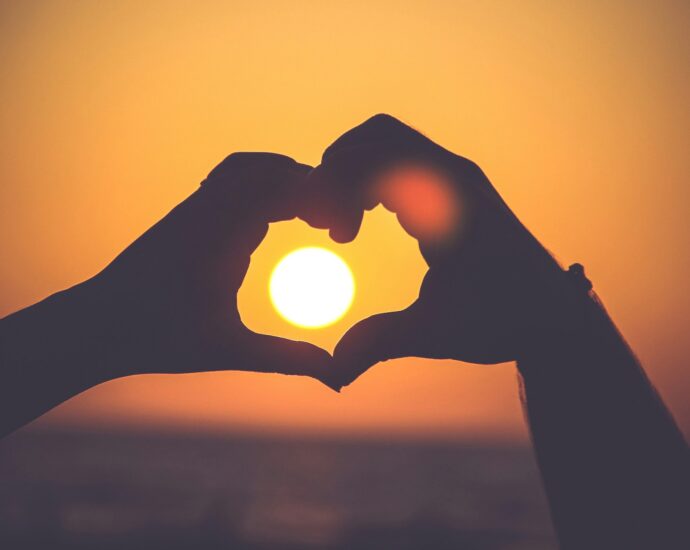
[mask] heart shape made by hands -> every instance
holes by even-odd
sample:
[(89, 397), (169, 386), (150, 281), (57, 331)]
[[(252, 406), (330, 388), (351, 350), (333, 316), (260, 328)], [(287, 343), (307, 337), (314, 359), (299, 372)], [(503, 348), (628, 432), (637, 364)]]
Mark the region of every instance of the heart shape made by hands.
[[(358, 321), (379, 313), (405, 309), (417, 299), (421, 283), (428, 268), (420, 252), (417, 241), (402, 228), (395, 215), (380, 205), (365, 215), (361, 228), (356, 239), (344, 244), (333, 241), (326, 230), (316, 229), (297, 219), (271, 224), (267, 235), (252, 255), (250, 266), (237, 296), (238, 310), (244, 324), (254, 332), (309, 342), (332, 352), (343, 334)], [(352, 305), (342, 318), (330, 325), (315, 329), (303, 328), (288, 322), (278, 314), (269, 296), (269, 278), (278, 261), (293, 250), (306, 246), (318, 246), (335, 252), (346, 262), (352, 271), (356, 290)]]
[[(335, 385), (347, 385), (376, 362), (408, 356), (458, 360), (486, 364), (515, 360), (535, 334), (558, 333), (567, 328), (544, 320), (556, 319), (561, 302), (581, 303), (580, 296), (563, 280), (561, 267), (512, 213), (478, 165), (439, 146), (420, 133), (392, 117), (380, 114), (340, 136), (324, 153), (321, 164), (309, 174), (305, 190), (311, 205), (300, 215), (315, 227), (327, 229), (335, 242), (356, 244), (364, 213), (381, 204), (397, 216), (399, 239), (407, 232), (410, 247), (414, 241), (429, 270), (393, 265), (385, 256), (396, 246), (391, 238), (371, 248), (365, 247), (368, 262), (383, 259), (376, 275), (358, 283), (371, 286), (365, 299), (324, 336), (295, 331), (279, 321), (257, 323), (260, 309), (249, 315), (241, 288), (237, 301), (244, 324), (255, 331), (311, 341), (334, 351), (337, 367)], [(294, 243), (333, 246), (324, 235), (321, 243)], [(397, 296), (397, 301), (383, 301), (382, 296)], [(258, 263), (260, 245), (251, 261)], [(264, 273), (263, 294), (268, 302)], [(395, 288), (403, 282), (410, 287)]]

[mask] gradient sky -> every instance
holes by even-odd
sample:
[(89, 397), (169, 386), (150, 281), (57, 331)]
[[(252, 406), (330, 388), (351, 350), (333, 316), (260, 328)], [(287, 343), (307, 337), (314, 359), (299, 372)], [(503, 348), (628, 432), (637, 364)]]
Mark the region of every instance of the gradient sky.
[[(213, 166), (233, 151), (261, 150), (285, 153), (303, 162), (317, 163), (326, 144), (376, 112), (388, 112), (417, 127), (448, 148), (478, 162), (522, 220), (563, 263), (582, 262), (611, 313), (687, 433), (690, 429), (690, 338), (690, 276), (689, 166), (690, 136), (690, 5), (683, 1), (515, 2), (353, 1), (345, 3), (295, 2), (1, 2), (0, 18), (0, 316), (92, 276), (142, 232), (193, 191)], [(136, 377), (105, 384), (74, 399), (47, 415), (41, 422), (109, 425), (421, 434), (522, 438), (526, 435), (518, 401), (514, 366), (478, 367), (458, 363), (403, 359), (374, 369), (340, 397), (312, 381), (243, 373)], [(403, 307), (414, 298), (423, 269), (414, 245), (383, 210), (368, 216), (360, 241), (350, 246), (359, 292), (353, 311), (337, 325), (314, 338), (327, 347), (360, 315)], [(283, 248), (326, 241), (322, 234), (290, 222), (274, 228), (252, 267), (256, 274), (242, 291), (243, 319), (294, 336), (266, 305), (261, 272)], [(367, 264), (382, 247), (389, 255)], [(389, 266), (395, 283), (382, 284)]]

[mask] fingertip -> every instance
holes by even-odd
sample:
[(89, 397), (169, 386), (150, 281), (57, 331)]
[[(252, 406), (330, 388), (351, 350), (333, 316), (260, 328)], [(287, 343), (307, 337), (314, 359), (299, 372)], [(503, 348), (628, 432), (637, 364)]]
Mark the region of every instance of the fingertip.
[(333, 373), (333, 377), (337, 384), (342, 388), (349, 386), (353, 382), (379, 361), (374, 358), (373, 350), (357, 339), (345, 336), (338, 344), (334, 352), (334, 360), (332, 369)]
[(333, 358), (327, 351), (310, 343), (271, 336), (257, 335), (252, 337), (253, 355), (259, 358), (263, 367), (259, 370), (266, 372), (276, 372), (291, 375), (305, 375), (322, 381), (328, 378), (328, 373), (332, 370)]
[(333, 369), (334, 373), (333, 376), (336, 384), (341, 390), (349, 386), (378, 362), (373, 363), (354, 361), (339, 366), (336, 364)]
[(356, 236), (356, 232), (354, 235), (349, 231), (343, 231), (332, 227), (329, 231), (329, 237), (335, 242), (339, 244), (345, 244), (351, 242)]
[(319, 379), (319, 381), (335, 392), (335, 393), (340, 394), (343, 387), (343, 385), (338, 382), (323, 379)]
[(363, 219), (363, 211), (359, 210), (351, 210), (350, 212), (342, 213), (334, 224), (329, 230), (329, 235), (331, 239), (338, 243), (347, 243), (353, 241), (358, 235)]

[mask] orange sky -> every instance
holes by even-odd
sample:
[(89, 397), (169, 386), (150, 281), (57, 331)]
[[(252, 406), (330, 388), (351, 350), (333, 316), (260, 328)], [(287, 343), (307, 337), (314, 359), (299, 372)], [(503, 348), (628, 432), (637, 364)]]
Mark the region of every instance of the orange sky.
[[(686, 2), (543, 2), (378, 2), (369, 0), (340, 7), (318, 2), (4, 2), (0, 10), (0, 316), (92, 276), (144, 230), (195, 189), (210, 169), (233, 150), (265, 150), (285, 153), (305, 162), (317, 163), (323, 148), (343, 131), (377, 112), (388, 112), (416, 126), (447, 147), (478, 162), (520, 217), (564, 263), (583, 262), (597, 289), (686, 431), (690, 433), (689, 308), (690, 233), (688, 152), (690, 148), (690, 8)], [(375, 432), (524, 437), (513, 366), (482, 367), (407, 359), (376, 368), (340, 397), (310, 381), (242, 373), (137, 377), (109, 383), (86, 393), (53, 411), (42, 422)], [(422, 268), (414, 245), (382, 211), (369, 215), (359, 241), (349, 247), (359, 289), (354, 308), (341, 323), (314, 337), (328, 347), (358, 315), (407, 305), (414, 297)], [(279, 250), (326, 239), (295, 222), (273, 227), (239, 299), (248, 307), (242, 318), (273, 330), (285, 329), (266, 305), (261, 272)], [(396, 265), (386, 293), (375, 292), (381, 282), (374, 272)], [(383, 245), (389, 256), (363, 261)]]

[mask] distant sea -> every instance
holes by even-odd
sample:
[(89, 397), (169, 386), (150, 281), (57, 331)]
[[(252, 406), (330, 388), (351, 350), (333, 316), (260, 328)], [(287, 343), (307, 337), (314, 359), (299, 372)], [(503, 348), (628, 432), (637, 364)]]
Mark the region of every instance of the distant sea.
[(227, 548), (267, 550), (302, 549), (396, 549), (539, 550), (556, 548), (545, 499), (530, 448), (467, 442), (437, 442), (406, 440), (340, 439), (192, 435), (188, 434), (59, 432), (22, 430), (0, 442), (0, 549), (138, 549)]

